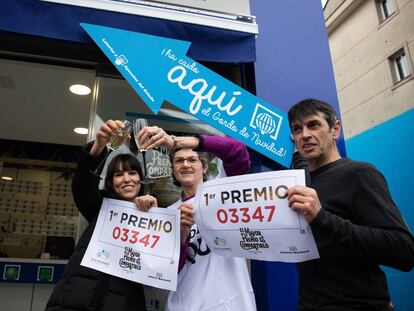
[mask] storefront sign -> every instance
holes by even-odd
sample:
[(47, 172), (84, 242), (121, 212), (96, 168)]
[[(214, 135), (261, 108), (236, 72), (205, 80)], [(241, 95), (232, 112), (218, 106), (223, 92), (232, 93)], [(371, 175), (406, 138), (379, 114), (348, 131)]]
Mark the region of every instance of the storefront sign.
[(147, 150), (146, 159), (146, 168), (148, 177), (154, 179), (172, 176), (172, 169), (171, 164), (169, 158), (169, 150), (163, 147), (155, 149)]
[(224, 78), (186, 56), (191, 43), (167, 38), (88, 24), (80, 24), (87, 32), (154, 113), (158, 112), (164, 100), (168, 101), (183, 110), (283, 165), (289, 168), (293, 152), (293, 144), (290, 138), (290, 130), (286, 114), (228, 80)]
[(318, 251), (309, 225), (302, 214), (297, 213), (288, 207), (288, 201), (285, 193), (288, 188), (295, 185), (305, 185), (304, 170), (287, 170), (238, 176), (207, 181), (198, 187), (194, 203), (197, 208), (196, 213), (197, 226), (211, 250), (219, 255), (271, 261), (296, 262), (319, 258)]
[(139, 211), (134, 203), (109, 199), (104, 199), (93, 235), (83, 259), (81, 265), (109, 274), (151, 286), (169, 290), (176, 290), (178, 269), (178, 263), (180, 251), (180, 219), (178, 211), (161, 208), (153, 208), (147, 213)]

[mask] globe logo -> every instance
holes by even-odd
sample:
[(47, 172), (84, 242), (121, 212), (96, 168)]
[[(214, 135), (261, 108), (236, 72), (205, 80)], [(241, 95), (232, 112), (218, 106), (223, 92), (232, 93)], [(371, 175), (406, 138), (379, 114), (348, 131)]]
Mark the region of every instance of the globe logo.
[(109, 257), (109, 252), (103, 249), (100, 251), (98, 251), (96, 255), (98, 255), (96, 256), (104, 259), (108, 259)]
[(261, 133), (260, 135), (268, 135), (272, 139), (277, 140), (278, 134), (283, 121), (284, 117), (275, 112), (268, 108), (267, 108), (259, 103), (257, 103), (255, 108), (249, 124), (253, 129), (255, 129)]
[(276, 123), (272, 117), (272, 116), (267, 113), (259, 113), (256, 118), (255, 123), (257, 127), (260, 131), (262, 135), (267, 134), (269, 134), (273, 133), (276, 129)]

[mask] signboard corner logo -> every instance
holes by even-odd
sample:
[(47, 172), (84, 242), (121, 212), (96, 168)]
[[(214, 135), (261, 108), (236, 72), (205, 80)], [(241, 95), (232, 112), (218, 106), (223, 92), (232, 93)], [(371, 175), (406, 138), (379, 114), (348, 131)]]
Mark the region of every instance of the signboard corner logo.
[(106, 259), (107, 260), (109, 258), (110, 254), (107, 250), (103, 249), (99, 251), (96, 254), (97, 257), (102, 259)]
[(216, 246), (225, 246), (226, 244), (226, 240), (224, 238), (216, 237), (213, 242)]
[(259, 130), (262, 135), (269, 135), (271, 139), (277, 140), (283, 117), (277, 113), (267, 108), (259, 103), (256, 103), (256, 108), (255, 106), (254, 112), (250, 121), (250, 127)]
[(121, 66), (126, 65), (128, 62), (128, 60), (123, 54), (116, 57), (115, 62), (116, 65)]

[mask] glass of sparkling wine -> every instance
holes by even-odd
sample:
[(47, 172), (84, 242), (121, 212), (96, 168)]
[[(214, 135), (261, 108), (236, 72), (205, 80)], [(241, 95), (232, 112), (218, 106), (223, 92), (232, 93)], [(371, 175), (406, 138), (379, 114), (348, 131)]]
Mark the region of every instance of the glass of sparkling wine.
[(147, 174), (146, 159), (146, 149), (141, 147), (143, 146), (141, 145), (145, 145), (146, 141), (139, 141), (137, 137), (137, 135), (140, 131), (143, 128), (148, 126), (148, 123), (146, 119), (142, 118), (137, 118), (134, 122), (133, 126), (134, 138), (139, 151), (141, 152), (143, 159), (143, 163), (144, 179), (139, 183), (144, 184), (150, 184), (155, 182), (155, 180), (148, 178)]
[(133, 127), (133, 124), (127, 120), (123, 120), (122, 122), (125, 126), (122, 128), (118, 129), (116, 134), (112, 136), (108, 144), (107, 143), (108, 152), (102, 160), (95, 171), (93, 173), (98, 176), (99, 176), (98, 172), (101, 167), (105, 162), (110, 153), (119, 148), (128, 138)]

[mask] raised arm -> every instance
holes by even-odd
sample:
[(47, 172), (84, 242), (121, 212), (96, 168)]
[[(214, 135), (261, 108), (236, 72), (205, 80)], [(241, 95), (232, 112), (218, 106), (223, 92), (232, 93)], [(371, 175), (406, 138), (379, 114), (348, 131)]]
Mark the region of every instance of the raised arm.
[(198, 150), (210, 153), (220, 158), (223, 162), (224, 169), (228, 177), (229, 176), (239, 175), (247, 173), (250, 167), (250, 159), (249, 154), (244, 144), (238, 141), (228, 137), (211, 136), (203, 135), (200, 138), (199, 148)]
[(227, 175), (228, 176), (243, 174), (247, 173), (250, 167), (250, 161), (249, 154), (245, 146), (240, 142), (229, 137), (211, 136), (206, 135), (194, 136), (178, 136), (168, 135), (163, 129), (156, 126), (151, 127), (146, 127), (138, 133), (138, 139), (147, 142), (142, 146), (149, 149), (154, 147), (163, 146), (170, 149), (175, 148), (188, 148), (199, 151), (210, 153), (220, 158), (223, 162), (224, 168)]
[(119, 128), (124, 126), (121, 120), (109, 120), (102, 124), (96, 134), (96, 139), (83, 147), (79, 155), (79, 162), (72, 181), (72, 191), (76, 205), (83, 216), (89, 221), (98, 214), (102, 201), (102, 195), (99, 189), (99, 178), (92, 173), (98, 166), (104, 158), (107, 153), (106, 145)]

